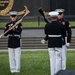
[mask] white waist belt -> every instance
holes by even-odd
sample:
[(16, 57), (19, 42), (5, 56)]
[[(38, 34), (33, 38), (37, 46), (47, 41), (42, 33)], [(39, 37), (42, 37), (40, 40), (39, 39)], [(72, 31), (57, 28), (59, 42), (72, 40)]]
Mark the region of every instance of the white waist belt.
[(61, 35), (48, 35), (48, 37), (61, 37)]
[(8, 37), (11, 36), (16, 36), (20, 37), (20, 35), (8, 35)]

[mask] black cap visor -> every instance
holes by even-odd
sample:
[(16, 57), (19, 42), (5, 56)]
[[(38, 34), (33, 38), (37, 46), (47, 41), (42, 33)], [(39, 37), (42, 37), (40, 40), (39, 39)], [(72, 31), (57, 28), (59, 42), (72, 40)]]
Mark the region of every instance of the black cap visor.
[(9, 15), (12, 17), (16, 17), (18, 15)]
[(62, 15), (63, 13), (64, 12), (59, 12), (59, 15)]

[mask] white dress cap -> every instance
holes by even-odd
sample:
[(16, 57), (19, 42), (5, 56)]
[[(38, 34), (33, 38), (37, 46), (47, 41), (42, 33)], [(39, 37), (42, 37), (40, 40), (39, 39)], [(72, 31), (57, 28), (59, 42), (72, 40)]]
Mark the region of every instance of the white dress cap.
[(11, 11), (10, 10), (9, 15), (17, 15), (19, 13), (16, 11)]
[(61, 12), (61, 13), (65, 11), (64, 9), (57, 9), (54, 11), (60, 12)]
[(49, 15), (52, 17), (57, 17), (59, 13), (55, 11), (51, 11), (53, 12), (49, 12)]

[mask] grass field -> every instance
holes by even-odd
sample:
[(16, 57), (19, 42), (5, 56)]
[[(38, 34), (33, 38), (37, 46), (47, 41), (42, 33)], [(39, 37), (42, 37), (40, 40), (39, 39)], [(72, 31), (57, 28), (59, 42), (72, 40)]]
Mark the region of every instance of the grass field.
[[(46, 23), (44, 22), (40, 22), (40, 25), (38, 25), (38, 22), (22, 22), (23, 27), (44, 27)], [(4, 28), (4, 27), (6, 24), (6, 22), (3, 23), (2, 21), (0, 24), (0, 28)]]
[[(9, 65), (8, 54), (7, 52), (0, 52), (0, 75), (50, 75), (50, 74), (49, 70), (50, 71), (49, 67), (50, 69), (49, 64), (49, 57), (47, 49), (46, 51), (22, 51), (21, 56), (21, 72), (17, 74), (18, 73), (12, 73), (14, 74), (10, 73), (9, 69)], [(75, 69), (75, 51), (67, 51), (67, 69)]]
[[(25, 27), (44, 27), (46, 23), (44, 22), (40, 22), (40, 25), (38, 25), (38, 22), (22, 22), (24, 28)], [(5, 24), (6, 26), (6, 21), (5, 23), (1, 22), (0, 24), (0, 28), (4, 28)], [(71, 26), (75, 26), (75, 21), (72, 21), (70, 22)]]

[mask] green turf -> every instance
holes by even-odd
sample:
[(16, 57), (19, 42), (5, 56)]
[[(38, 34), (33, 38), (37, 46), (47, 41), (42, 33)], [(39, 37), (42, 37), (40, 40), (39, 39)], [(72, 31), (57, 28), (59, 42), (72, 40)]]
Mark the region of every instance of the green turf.
[[(39, 22), (22, 22), (23, 27), (44, 27), (46, 23), (44, 22), (40, 22), (40, 26), (38, 23)], [(3, 23), (2, 21), (0, 24), (0, 28), (4, 28), (4, 27), (6, 24), (6, 22)]]
[(75, 21), (71, 21), (70, 24), (71, 26), (75, 26)]
[[(15, 74), (10, 73), (9, 69), (9, 65), (8, 54), (7, 52), (0, 52), (0, 75), (50, 75), (50, 74), (49, 70), (50, 71), (49, 67), (50, 69), (49, 62), (49, 56), (48, 51), (22, 51), (21, 58), (21, 72), (19, 74), (13, 73)], [(74, 59), (75, 55), (75, 51), (68, 51), (67, 54), (67, 69), (75, 69), (75, 57)]]
[[(37, 23), (39, 22), (22, 22), (23, 27), (44, 27), (46, 23), (44, 22), (40, 22), (40, 24)], [(0, 24), (0, 28), (4, 28), (4, 27), (6, 24), (6, 22), (3, 23), (2, 21)], [(70, 22), (71, 26), (75, 26), (75, 22), (73, 21)]]

